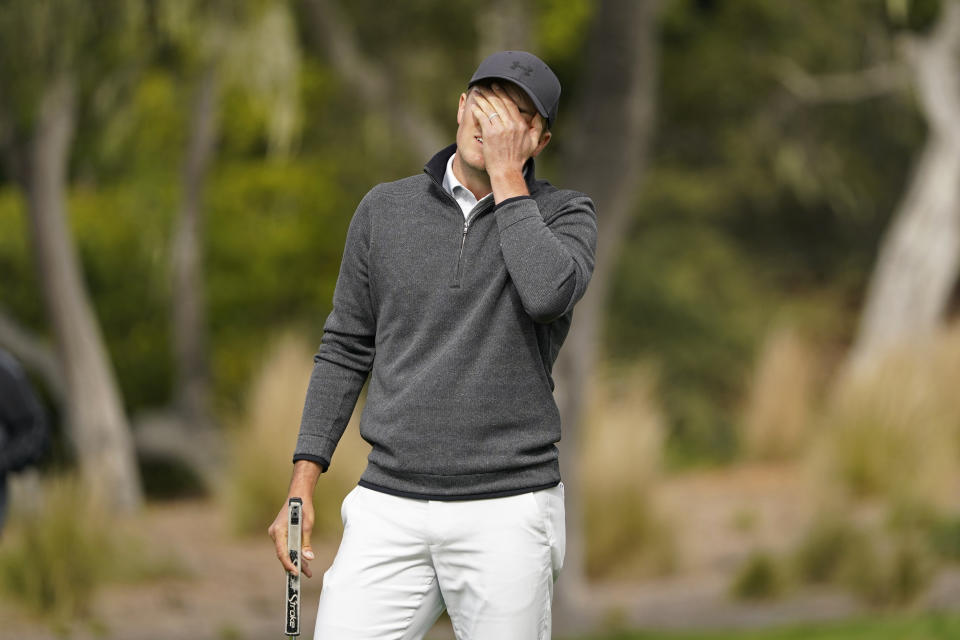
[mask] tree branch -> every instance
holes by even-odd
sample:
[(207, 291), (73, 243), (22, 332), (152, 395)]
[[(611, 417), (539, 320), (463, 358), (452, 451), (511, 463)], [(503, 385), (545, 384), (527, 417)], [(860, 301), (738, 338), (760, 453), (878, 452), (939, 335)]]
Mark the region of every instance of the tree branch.
[(54, 399), (59, 404), (63, 404), (65, 400), (65, 382), (58, 359), (53, 349), (46, 344), (43, 340), (22, 326), (4, 309), (0, 307), (0, 345), (8, 350), (23, 363), (26, 368), (35, 372), (41, 376)]
[(306, 0), (307, 16), (314, 37), (324, 49), (331, 64), (342, 78), (354, 87), (368, 107), (396, 120), (398, 129), (405, 136), (410, 147), (425, 158), (429, 158), (444, 145), (446, 137), (427, 115), (408, 103), (393, 99), (396, 89), (394, 80), (368, 59), (361, 51), (354, 32), (334, 2), (330, 0)]
[(856, 102), (902, 91), (909, 87), (909, 75), (903, 64), (893, 63), (883, 63), (857, 72), (829, 74), (814, 76), (808, 73), (791, 59), (781, 58), (774, 60), (773, 65), (779, 80), (793, 95), (803, 102), (819, 104)]
[(949, 138), (955, 142), (960, 141), (960, 80), (956, 76), (956, 58), (960, 49), (960, 2), (953, 1), (944, 4), (940, 21), (927, 38), (910, 38), (905, 48), (905, 57), (913, 75), (928, 123), (940, 137)]

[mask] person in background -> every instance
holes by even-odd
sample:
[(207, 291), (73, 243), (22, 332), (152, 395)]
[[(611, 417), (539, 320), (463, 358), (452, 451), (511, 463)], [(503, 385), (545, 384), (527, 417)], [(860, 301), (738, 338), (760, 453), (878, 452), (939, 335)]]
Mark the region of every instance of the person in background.
[(49, 439), (46, 415), (23, 368), (10, 353), (0, 347), (0, 535), (3, 530), (6, 517), (8, 497), (7, 474), (20, 471), (39, 462), (48, 449)]

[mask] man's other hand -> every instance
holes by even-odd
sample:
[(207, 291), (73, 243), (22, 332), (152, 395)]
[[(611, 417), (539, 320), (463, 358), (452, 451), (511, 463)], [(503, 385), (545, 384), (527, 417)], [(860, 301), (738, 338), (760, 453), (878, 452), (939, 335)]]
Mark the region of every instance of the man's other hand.
[(311, 544), (311, 534), (314, 521), (314, 513), (311, 495), (299, 495), (291, 493), (285, 501), (283, 506), (275, 519), (268, 529), (268, 535), (274, 540), (277, 556), (285, 570), (296, 575), (297, 571), (289, 557), (287, 546), (288, 536), (288, 502), (290, 497), (300, 497), (302, 501), (302, 518), (301, 565), (303, 572), (308, 578), (312, 577), (312, 572), (309, 567), (309, 561), (315, 559)]

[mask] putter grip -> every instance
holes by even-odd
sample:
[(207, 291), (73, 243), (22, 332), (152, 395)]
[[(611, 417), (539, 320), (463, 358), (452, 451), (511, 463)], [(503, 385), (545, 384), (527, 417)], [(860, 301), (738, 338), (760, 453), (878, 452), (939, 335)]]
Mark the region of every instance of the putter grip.
[(302, 514), (302, 500), (297, 497), (291, 497), (288, 502), (288, 529), (287, 534), (289, 558), (297, 570), (296, 576), (291, 572), (287, 572), (285, 632), (289, 636), (300, 636), (300, 589)]

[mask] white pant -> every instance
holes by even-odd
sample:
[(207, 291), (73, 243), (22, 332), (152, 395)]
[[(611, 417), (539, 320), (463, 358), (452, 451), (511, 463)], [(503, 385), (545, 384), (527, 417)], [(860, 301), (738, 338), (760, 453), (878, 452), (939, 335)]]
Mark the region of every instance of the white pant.
[(340, 546), (331, 567), (324, 573), (314, 640), (421, 640), (446, 607), (458, 640), (540, 640), (550, 638), (552, 593), (565, 555), (564, 487), (562, 483), (552, 488), (505, 497), (456, 501), (423, 500), (400, 497), (358, 486), (345, 497), (340, 510), (345, 529)]

